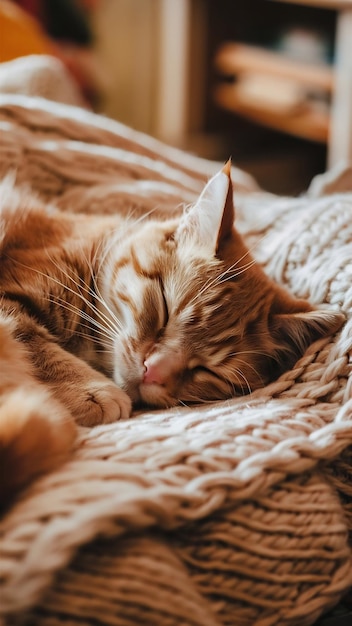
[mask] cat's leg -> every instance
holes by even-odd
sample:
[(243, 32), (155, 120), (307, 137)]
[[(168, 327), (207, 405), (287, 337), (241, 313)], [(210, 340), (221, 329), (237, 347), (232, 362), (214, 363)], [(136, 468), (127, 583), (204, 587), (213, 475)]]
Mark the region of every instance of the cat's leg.
[(76, 429), (74, 421), (66, 408), (56, 400), (44, 386), (36, 380), (25, 346), (14, 339), (17, 321), (0, 312), (0, 507), (22, 487), (28, 483), (36, 476), (51, 470), (62, 462), (68, 455), (75, 439)]
[(115, 385), (113, 381), (97, 371), (81, 359), (73, 355), (60, 346), (45, 328), (26, 316), (22, 318), (17, 339), (26, 346), (28, 351), (38, 379), (48, 387), (59, 401), (63, 403), (80, 425), (91, 426), (128, 418), (131, 414), (132, 404), (131, 400), (125, 392)]

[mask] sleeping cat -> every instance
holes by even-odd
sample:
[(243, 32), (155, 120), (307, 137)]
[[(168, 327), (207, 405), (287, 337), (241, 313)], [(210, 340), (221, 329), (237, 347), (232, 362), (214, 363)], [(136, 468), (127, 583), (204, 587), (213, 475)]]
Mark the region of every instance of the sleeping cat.
[(296, 299), (270, 280), (252, 257), (234, 226), (233, 193), (229, 162), (205, 187), (197, 202), (180, 218), (162, 221), (105, 216), (71, 215), (46, 206), (28, 194), (9, 189), (8, 181), (2, 184), (0, 243), (0, 497), (7, 498), (36, 475), (54, 467), (69, 451), (75, 436), (75, 423), (91, 426), (129, 417), (133, 404), (161, 407), (210, 401), (248, 393), (268, 383), (293, 364), (313, 340), (338, 330), (344, 317), (336, 312), (316, 310), (306, 301)]

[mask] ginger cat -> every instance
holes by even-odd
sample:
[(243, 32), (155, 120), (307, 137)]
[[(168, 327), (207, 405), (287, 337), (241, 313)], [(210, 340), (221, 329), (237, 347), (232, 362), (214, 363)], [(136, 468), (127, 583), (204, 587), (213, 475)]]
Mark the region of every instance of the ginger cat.
[(233, 195), (229, 163), (205, 187), (197, 202), (180, 218), (168, 220), (128, 219), (117, 216), (71, 215), (46, 206), (28, 193), (11, 190), (7, 179), (2, 185), (0, 236), (0, 497), (4, 502), (35, 476), (56, 466), (69, 452), (75, 437), (75, 423), (91, 426), (129, 417), (134, 404), (162, 407), (221, 399), (246, 393), (263, 386), (291, 367), (312, 341), (337, 330), (343, 322), (342, 314), (326, 310), (315, 310), (308, 302), (296, 299), (268, 278), (252, 257), (234, 226)]

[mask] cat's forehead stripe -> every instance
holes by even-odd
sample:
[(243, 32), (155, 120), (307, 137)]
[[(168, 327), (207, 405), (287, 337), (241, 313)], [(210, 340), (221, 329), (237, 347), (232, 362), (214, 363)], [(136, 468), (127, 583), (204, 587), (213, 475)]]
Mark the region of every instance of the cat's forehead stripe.
[(136, 252), (134, 248), (135, 247), (131, 247), (131, 260), (133, 268), (137, 275), (146, 278), (152, 279), (156, 279), (160, 276), (160, 272), (157, 267), (157, 269), (143, 268), (140, 263)]
[(113, 272), (113, 274), (112, 279), (115, 280), (120, 269), (130, 264), (130, 259), (127, 257), (123, 257), (119, 258), (114, 259)]
[(116, 292), (115, 297), (117, 302), (123, 302), (127, 304), (136, 315), (138, 312), (137, 308), (135, 305), (134, 301), (127, 295), (126, 291), (122, 291), (120, 290)]

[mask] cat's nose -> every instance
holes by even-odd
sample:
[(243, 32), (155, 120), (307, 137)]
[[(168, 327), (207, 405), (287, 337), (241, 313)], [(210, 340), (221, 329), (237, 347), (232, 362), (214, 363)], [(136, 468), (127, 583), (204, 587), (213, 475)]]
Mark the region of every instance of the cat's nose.
[(144, 365), (145, 369), (143, 379), (143, 383), (148, 384), (166, 385), (176, 373), (182, 370), (183, 366), (183, 359), (182, 352), (176, 348), (173, 347), (172, 352), (170, 349), (162, 351), (156, 350), (151, 353), (145, 358)]
[(147, 359), (144, 363), (145, 369), (143, 380), (144, 384), (156, 384), (163, 385), (165, 381), (165, 377), (162, 371), (161, 365), (157, 363), (150, 363)]

